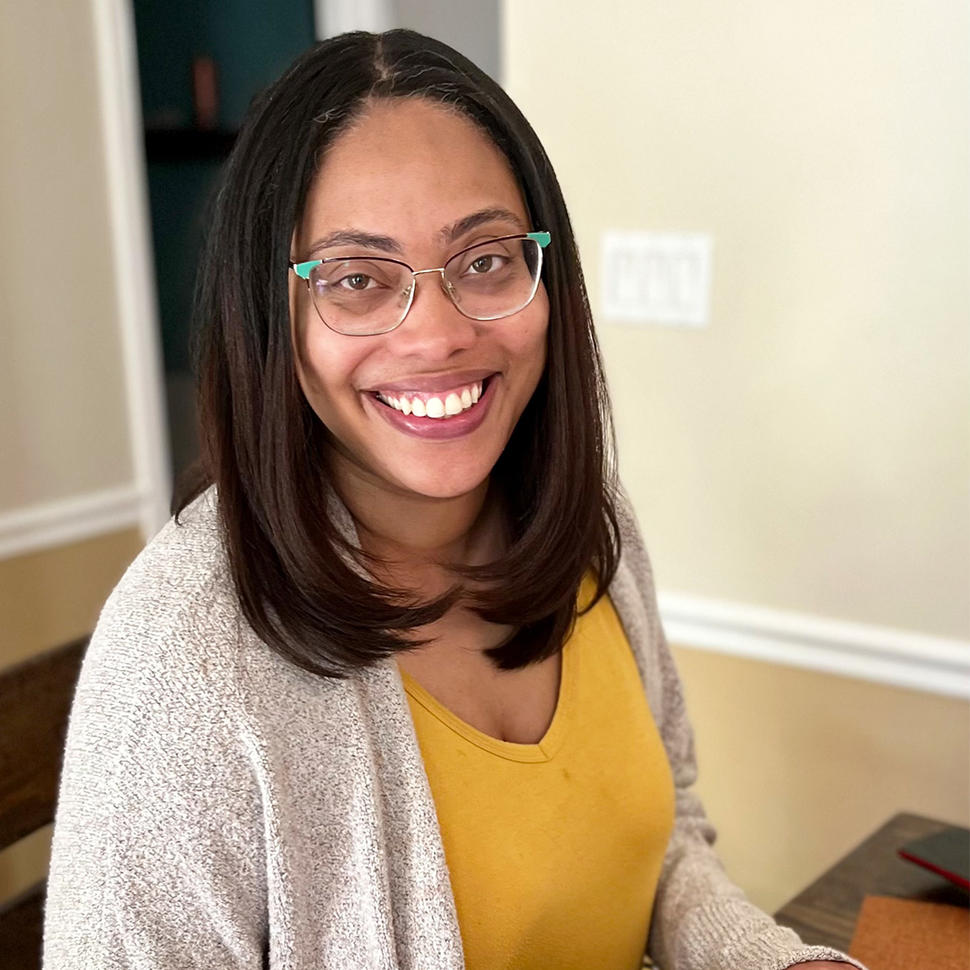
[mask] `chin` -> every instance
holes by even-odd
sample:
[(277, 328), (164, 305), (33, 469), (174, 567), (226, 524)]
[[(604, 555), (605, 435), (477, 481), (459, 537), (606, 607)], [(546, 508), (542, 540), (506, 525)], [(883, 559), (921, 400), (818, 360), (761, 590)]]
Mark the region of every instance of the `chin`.
[(491, 466), (483, 468), (460, 471), (453, 469), (443, 474), (434, 474), (433, 466), (425, 469), (419, 474), (394, 475), (391, 480), (396, 482), (403, 491), (433, 499), (454, 499), (473, 492), (486, 482), (491, 472)]

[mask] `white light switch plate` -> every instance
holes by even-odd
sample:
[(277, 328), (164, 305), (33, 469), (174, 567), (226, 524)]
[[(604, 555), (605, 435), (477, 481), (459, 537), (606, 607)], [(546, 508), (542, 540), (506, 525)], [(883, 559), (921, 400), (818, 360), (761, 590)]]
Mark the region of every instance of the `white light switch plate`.
[(633, 323), (651, 323), (674, 326), (704, 327), (708, 325), (712, 263), (713, 238), (706, 234), (668, 234), (631, 231), (606, 231), (602, 238), (602, 269), (603, 317), (608, 320)]

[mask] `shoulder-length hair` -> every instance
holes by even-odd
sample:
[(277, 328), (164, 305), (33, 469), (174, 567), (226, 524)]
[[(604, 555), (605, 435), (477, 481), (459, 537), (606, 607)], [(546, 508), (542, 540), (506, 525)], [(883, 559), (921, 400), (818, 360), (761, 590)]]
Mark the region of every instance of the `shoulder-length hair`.
[[(466, 58), (439, 41), (403, 29), (380, 34), (348, 33), (320, 43), (303, 54), (279, 80), (254, 101), (228, 161), (214, 203), (197, 285), (195, 343), (201, 459), (174, 504), (176, 516), (206, 487), (214, 483), (232, 577), (244, 616), (264, 642), (297, 665), (324, 676), (340, 677), (418, 643), (414, 630), (442, 616), (461, 597), (483, 618), (516, 631), (487, 654), (501, 669), (515, 669), (556, 654), (572, 629), (581, 579), (592, 568), (602, 597), (615, 571), (620, 548), (615, 502), (614, 442), (607, 391), (574, 236), (556, 175), (533, 129), (500, 86)], [(367, 558), (335, 523), (323, 427), (305, 399), (297, 379), (289, 318), (288, 265), (292, 234), (302, 212), (309, 186), (329, 145), (375, 100), (416, 97), (447, 104), (479, 125), (507, 158), (522, 190), (533, 228), (552, 233), (542, 272), (549, 303), (546, 370), (491, 475), (507, 509), (511, 543), (499, 561), (454, 571), (473, 583), (426, 603), (378, 584), (366, 570)]]

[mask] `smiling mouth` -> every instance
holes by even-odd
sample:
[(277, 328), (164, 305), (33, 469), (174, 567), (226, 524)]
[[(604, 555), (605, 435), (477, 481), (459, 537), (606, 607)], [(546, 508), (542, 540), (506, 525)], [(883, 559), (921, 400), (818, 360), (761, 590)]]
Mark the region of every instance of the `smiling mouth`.
[(374, 398), (385, 406), (399, 411), (405, 415), (440, 420), (447, 420), (475, 407), (492, 378), (457, 386), (446, 391), (432, 392), (405, 392), (393, 393), (377, 391), (372, 392)]

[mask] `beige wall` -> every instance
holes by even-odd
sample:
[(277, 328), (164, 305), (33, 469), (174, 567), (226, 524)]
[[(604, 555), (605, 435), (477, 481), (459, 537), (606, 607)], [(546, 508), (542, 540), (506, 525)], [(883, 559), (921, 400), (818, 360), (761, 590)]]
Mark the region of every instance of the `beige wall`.
[[(606, 228), (711, 233), (715, 240), (711, 322), (706, 330), (638, 328), (597, 320), (614, 400), (622, 471), (641, 518), (662, 590), (951, 638), (970, 636), (970, 277), (967, 258), (970, 199), (970, 11), (964, 1), (779, 4), (769, 0), (581, 3), (574, 0), (506, 1), (504, 11), (506, 86), (542, 137), (564, 187), (596, 312), (600, 287), (600, 235)], [(678, 652), (698, 737), (703, 795), (722, 832), (721, 852), (740, 883), (764, 906), (776, 907), (887, 816), (904, 808), (968, 822), (968, 711), (962, 701), (681, 648)]]
[(0, 116), (4, 128), (0, 156), (0, 420), (0, 513), (125, 484), (132, 479), (112, 252), (107, 213), (106, 173), (97, 87), (91, 0), (69, 3), (40, 2), (0, 4)]
[(967, 270), (970, 67), (968, 8), (964, 0), (791, 4), (770, 2), (589, 3), (539, 0), (505, 5), (507, 87), (542, 136), (565, 189), (595, 307), (599, 301), (599, 233), (608, 228), (711, 232), (715, 240), (711, 326), (701, 332), (600, 324), (619, 426), (621, 462), (666, 589), (953, 637), (970, 636), (970, 275)]
[(127, 565), (142, 547), (143, 540), (137, 529), (129, 529), (51, 549), (0, 561), (0, 668), (23, 660), (40, 651), (62, 644), (91, 632), (104, 601)]

